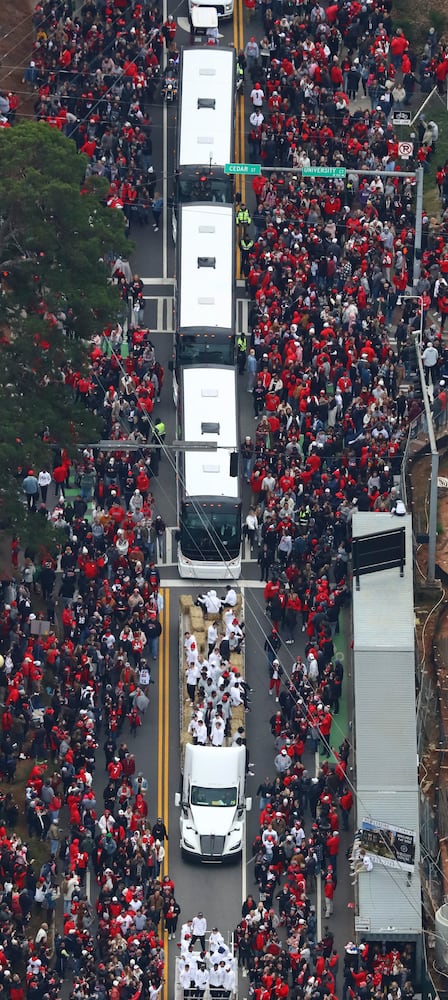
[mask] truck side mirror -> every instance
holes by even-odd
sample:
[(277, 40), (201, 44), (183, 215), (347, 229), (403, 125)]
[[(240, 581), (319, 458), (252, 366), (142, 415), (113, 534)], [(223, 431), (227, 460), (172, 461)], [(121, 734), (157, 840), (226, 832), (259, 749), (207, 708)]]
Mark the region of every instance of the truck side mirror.
[(181, 804), (181, 796), (179, 792), (175, 793), (174, 801), (175, 807), (179, 808)]
[(246, 797), (245, 803), (245, 807), (247, 812), (251, 811), (252, 807), (252, 798), (250, 797)]

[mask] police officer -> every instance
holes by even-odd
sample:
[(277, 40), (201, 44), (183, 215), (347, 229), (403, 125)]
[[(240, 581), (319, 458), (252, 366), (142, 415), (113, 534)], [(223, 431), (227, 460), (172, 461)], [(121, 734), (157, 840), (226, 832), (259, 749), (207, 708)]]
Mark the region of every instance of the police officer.
[(236, 216), (236, 221), (237, 225), (240, 225), (245, 227), (251, 224), (251, 217), (249, 211), (242, 201)]
[(247, 353), (247, 341), (246, 337), (244, 333), (240, 333), (237, 338), (237, 361), (239, 374), (241, 375), (245, 372)]
[(239, 244), (241, 259), (241, 268), (243, 275), (247, 278), (250, 268), (250, 253), (252, 252), (254, 245), (254, 241), (245, 232), (242, 237)]
[(153, 426), (153, 431), (152, 442), (158, 446), (156, 448), (157, 458), (160, 463), (162, 454), (162, 447), (165, 440), (166, 434), (166, 428), (164, 423), (162, 419), (158, 418), (156, 422)]

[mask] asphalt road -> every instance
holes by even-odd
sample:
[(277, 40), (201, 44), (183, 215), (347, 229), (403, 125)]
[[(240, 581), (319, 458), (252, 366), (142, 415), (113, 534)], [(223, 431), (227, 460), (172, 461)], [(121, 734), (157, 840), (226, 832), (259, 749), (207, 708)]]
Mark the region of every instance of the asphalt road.
[[(165, 608), (162, 621), (164, 629), (147, 716), (135, 739), (125, 734), (136, 756), (137, 770), (143, 771), (149, 782), (148, 801), (151, 822), (159, 815), (164, 817), (170, 836), (164, 872), (174, 878), (176, 897), (182, 909), (181, 921), (201, 910), (207, 915), (209, 929), (216, 924), (226, 937), (240, 920), (242, 898), (254, 889), (251, 845), (258, 831), (258, 803), (255, 793), (261, 778), (274, 773), (274, 751), (269, 729), (269, 719), (274, 709), (273, 699), (268, 696), (267, 671), (263, 647), (266, 622), (262, 592), (258, 580), (258, 568), (255, 562), (244, 562), (242, 583), (245, 591), (247, 636), (246, 655), (246, 676), (253, 691), (251, 712), (247, 717), (247, 736), (251, 759), (255, 764), (255, 778), (248, 778), (248, 794), (253, 797), (253, 807), (247, 822), (247, 848), (242, 863), (230, 867), (193, 865), (182, 861), (179, 846), (179, 814), (174, 805), (174, 796), (180, 784), (179, 725), (179, 654), (178, 599), (181, 592), (195, 593), (187, 582), (179, 580), (169, 533), (166, 558), (161, 570)], [(162, 416), (167, 428), (166, 443), (170, 444), (176, 436), (176, 422), (168, 364), (172, 355), (174, 322), (173, 309), (175, 254), (171, 236), (170, 200), (173, 193), (173, 171), (177, 107), (155, 105), (152, 110), (154, 159), (158, 190), (162, 192), (165, 202), (162, 226), (157, 234), (150, 226), (130, 232), (137, 245), (130, 266), (144, 279), (146, 301), (145, 324), (152, 332), (158, 358), (165, 368), (166, 376), (161, 402), (152, 416)], [(152, 484), (158, 510), (171, 529), (177, 523), (174, 457), (165, 455), (160, 465), (159, 476)], [(344, 863), (341, 857), (334, 915), (329, 922), (339, 951), (353, 935), (352, 911), (347, 907), (352, 898), (348, 877), (344, 877)], [(240, 440), (254, 428), (252, 404), (242, 377), (240, 400)], [(242, 3), (233, 23), (221, 26), (224, 44), (243, 44)], [(237, 146), (235, 159), (244, 161), (244, 131), (248, 113), (247, 102), (240, 98), (237, 110)], [(174, 961), (178, 951), (175, 942), (165, 941), (169, 959), (169, 981), (166, 996), (173, 996)], [(283, 663), (287, 670), (296, 653), (303, 653), (304, 644), (301, 632), (294, 646), (283, 647)], [(236, 327), (247, 328), (247, 305), (240, 285)], [(338, 746), (347, 733), (345, 717), (333, 727), (332, 742)], [(184, 5), (165, 4), (164, 15), (186, 16)], [(347, 663), (345, 681), (348, 714), (351, 706), (351, 680)], [(313, 755), (308, 750), (304, 761), (312, 775), (316, 764)], [(249, 33), (261, 37), (261, 20), (252, 25)], [(350, 842), (345, 834), (342, 839), (342, 857)], [(187, 35), (179, 28), (179, 43), (187, 42)], [(240, 994), (247, 992), (247, 979), (240, 982)], [(249, 505), (249, 493), (245, 483), (245, 514)], [(243, 200), (247, 194), (243, 177), (240, 181)], [(306, 830), (311, 826), (309, 814), (306, 818)]]

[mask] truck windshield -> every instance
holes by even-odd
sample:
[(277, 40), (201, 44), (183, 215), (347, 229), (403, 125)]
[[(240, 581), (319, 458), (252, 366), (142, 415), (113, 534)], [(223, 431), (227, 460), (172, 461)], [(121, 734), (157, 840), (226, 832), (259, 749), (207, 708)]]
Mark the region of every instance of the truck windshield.
[(237, 788), (233, 787), (225, 788), (212, 788), (193, 785), (191, 789), (191, 806), (219, 807), (235, 807), (237, 803)]

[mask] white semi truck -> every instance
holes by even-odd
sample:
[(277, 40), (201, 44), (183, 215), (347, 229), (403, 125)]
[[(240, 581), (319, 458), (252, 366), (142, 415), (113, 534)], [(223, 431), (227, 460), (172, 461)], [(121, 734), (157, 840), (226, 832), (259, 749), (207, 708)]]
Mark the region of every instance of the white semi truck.
[(245, 796), (246, 750), (244, 746), (214, 748), (187, 744), (185, 750), (182, 785), (182, 792), (176, 794), (175, 803), (180, 809), (180, 840), (183, 856), (207, 863), (219, 863), (240, 857), (245, 835), (245, 815), (252, 805), (252, 799)]

